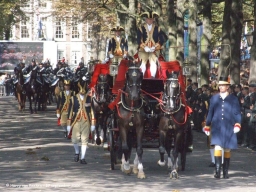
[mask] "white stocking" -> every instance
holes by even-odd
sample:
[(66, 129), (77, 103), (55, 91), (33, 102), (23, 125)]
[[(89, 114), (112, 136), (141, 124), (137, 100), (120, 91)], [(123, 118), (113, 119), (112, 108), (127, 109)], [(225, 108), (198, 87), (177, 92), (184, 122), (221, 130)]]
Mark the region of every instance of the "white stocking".
[(81, 148), (81, 159), (85, 159), (86, 150), (87, 146), (86, 145), (82, 145)]
[(78, 144), (74, 144), (75, 154), (79, 154), (79, 145)]

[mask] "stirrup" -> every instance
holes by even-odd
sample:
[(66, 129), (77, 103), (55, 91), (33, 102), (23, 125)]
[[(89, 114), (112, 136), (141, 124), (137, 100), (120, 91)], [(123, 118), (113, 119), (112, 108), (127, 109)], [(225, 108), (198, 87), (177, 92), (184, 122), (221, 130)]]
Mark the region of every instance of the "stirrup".
[(26, 94), (26, 91), (22, 91), (22, 94)]

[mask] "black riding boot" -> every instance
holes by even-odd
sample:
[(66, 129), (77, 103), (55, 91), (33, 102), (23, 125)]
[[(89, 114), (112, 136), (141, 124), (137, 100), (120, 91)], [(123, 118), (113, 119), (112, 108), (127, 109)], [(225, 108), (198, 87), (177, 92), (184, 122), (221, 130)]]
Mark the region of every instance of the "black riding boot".
[(224, 158), (223, 169), (223, 177), (224, 179), (228, 179), (229, 178), (228, 171), (230, 162), (230, 158)]
[(220, 156), (215, 156), (215, 173), (214, 177), (218, 179), (220, 178), (221, 166), (222, 161), (222, 157)]

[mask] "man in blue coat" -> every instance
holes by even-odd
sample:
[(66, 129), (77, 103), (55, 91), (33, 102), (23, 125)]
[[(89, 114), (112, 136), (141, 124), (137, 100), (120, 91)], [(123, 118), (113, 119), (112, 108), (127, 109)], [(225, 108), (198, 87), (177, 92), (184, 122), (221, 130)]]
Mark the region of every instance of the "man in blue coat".
[(213, 96), (210, 101), (210, 106), (206, 121), (206, 125), (203, 130), (207, 136), (211, 133), (211, 145), (215, 146), (214, 150), (215, 162), (215, 173), (214, 178), (220, 178), (220, 171), (222, 159), (222, 150), (224, 150), (223, 176), (225, 179), (229, 178), (228, 173), (229, 166), (230, 160), (230, 153), (231, 149), (237, 149), (237, 138), (236, 133), (240, 132), (241, 124), (241, 118), (240, 105), (237, 97), (232, 94), (228, 93), (229, 86), (228, 77), (220, 77), (219, 83), (219, 87), (220, 93)]

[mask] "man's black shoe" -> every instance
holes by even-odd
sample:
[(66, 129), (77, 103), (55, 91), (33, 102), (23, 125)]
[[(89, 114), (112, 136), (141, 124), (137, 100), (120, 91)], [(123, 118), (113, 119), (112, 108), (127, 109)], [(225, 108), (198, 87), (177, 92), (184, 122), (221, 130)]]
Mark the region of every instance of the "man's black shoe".
[(211, 162), (208, 167), (215, 167), (215, 164), (212, 162)]
[(74, 159), (75, 162), (78, 162), (79, 160), (79, 154), (75, 154)]
[(81, 159), (80, 162), (80, 164), (86, 164), (88, 163), (84, 160), (86, 159)]

